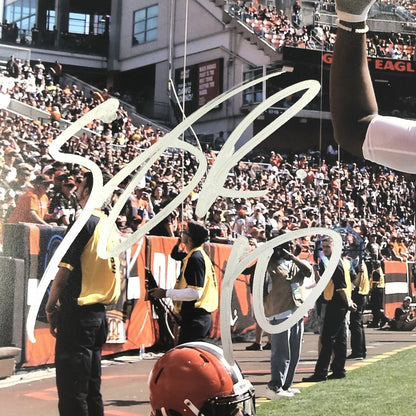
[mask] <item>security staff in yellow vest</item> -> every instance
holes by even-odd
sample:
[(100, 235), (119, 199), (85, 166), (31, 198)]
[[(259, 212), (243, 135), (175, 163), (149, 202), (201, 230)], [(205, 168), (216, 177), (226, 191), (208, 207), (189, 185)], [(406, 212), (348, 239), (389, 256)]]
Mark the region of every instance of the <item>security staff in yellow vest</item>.
[[(358, 270), (352, 281), (353, 287), (351, 298), (357, 306), (357, 311), (350, 311), (350, 323), (349, 325), (351, 337), (350, 339), (351, 343), (351, 353), (346, 359), (354, 359), (361, 360), (366, 358), (366, 348), (365, 335), (363, 323), (363, 313), (365, 309), (370, 286), (367, 266), (363, 260), (358, 266)], [(355, 273), (354, 269), (352, 272)]]
[[(211, 329), (212, 323), (211, 313), (218, 308), (218, 285), (211, 260), (202, 248), (203, 243), (208, 239), (208, 230), (202, 225), (194, 221), (189, 221), (182, 237), (174, 247), (170, 256), (175, 260), (182, 261), (181, 273), (173, 289), (154, 288), (149, 291), (149, 295), (155, 298), (171, 298), (174, 302), (174, 311), (180, 316), (181, 322), (178, 344), (195, 341), (202, 341), (208, 337)], [(181, 242), (186, 249), (181, 251)]]
[[(102, 348), (107, 339), (108, 329), (105, 306), (115, 304), (120, 296), (120, 260), (117, 256), (102, 260), (97, 254), (97, 245), (105, 223), (106, 215), (97, 209), (92, 214), (63, 257), (52, 285), (45, 309), (51, 333), (56, 339), (55, 354), (56, 382), (59, 400), (58, 405), (60, 416), (104, 415), (104, 406), (101, 393), (101, 354)], [(87, 172), (81, 182), (77, 186), (77, 199), (83, 209), (87, 203), (93, 187), (93, 177), (91, 172)], [(120, 234), (114, 226), (107, 244), (108, 249), (114, 248), (120, 242)]]
[(382, 269), (381, 261), (375, 261), (374, 264), (370, 279), (370, 307), (372, 311), (373, 319), (368, 325), (369, 328), (382, 328), (389, 320), (384, 313), (384, 298), (385, 282), (384, 273)]
[[(346, 377), (345, 365), (347, 348), (346, 320), (346, 314), (348, 310), (355, 310), (356, 306), (350, 296), (351, 292), (350, 265), (348, 261), (340, 260), (324, 292), (324, 297), (327, 302), (325, 315), (322, 329), (321, 338), (322, 347), (316, 363), (313, 376), (303, 378), (302, 381), (309, 382), (315, 382), (324, 381), (328, 379), (338, 379)], [(322, 250), (324, 255), (327, 259), (331, 258), (334, 243), (332, 238), (326, 236), (322, 241)], [(320, 276), (325, 272), (325, 265), (322, 261), (319, 265)], [(329, 367), (332, 354), (335, 354), (331, 366), (332, 374), (328, 376)]]

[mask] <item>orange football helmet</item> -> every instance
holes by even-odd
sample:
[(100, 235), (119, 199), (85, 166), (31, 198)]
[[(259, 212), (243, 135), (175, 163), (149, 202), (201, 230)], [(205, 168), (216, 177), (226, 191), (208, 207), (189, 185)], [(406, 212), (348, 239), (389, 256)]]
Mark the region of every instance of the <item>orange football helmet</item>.
[(244, 378), (237, 364), (231, 366), (224, 358), (222, 349), (214, 345), (203, 342), (190, 342), (178, 346), (170, 350), (157, 361), (149, 376), (148, 382), (150, 394), (150, 402), (152, 409), (152, 416), (186, 416), (190, 415), (217, 416), (255, 416), (255, 400), (254, 389), (251, 383)]

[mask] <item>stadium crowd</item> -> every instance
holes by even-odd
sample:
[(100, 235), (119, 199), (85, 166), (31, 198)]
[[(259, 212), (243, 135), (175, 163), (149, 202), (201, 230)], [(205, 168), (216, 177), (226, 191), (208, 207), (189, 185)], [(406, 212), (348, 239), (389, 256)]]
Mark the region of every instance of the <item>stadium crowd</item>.
[[(320, 10), (335, 13), (335, 5), (334, 1), (326, 2), (315, 2), (313, 14), (313, 25), (303, 25), (302, 10), (299, 0), (294, 3), (291, 16), (286, 15), (283, 10), (279, 10), (274, 6), (266, 6), (243, 1), (236, 1), (230, 7), (230, 13), (251, 28), (256, 34), (269, 42), (280, 52), (285, 46), (332, 51), (336, 36), (336, 28), (329, 25), (323, 25), (319, 23), (320, 15)], [(410, 61), (415, 60), (416, 35), (393, 33), (372, 33), (367, 34), (368, 55), (374, 57), (383, 57)], [(410, 2), (394, 2), (388, 2), (396, 4), (402, 3), (400, 7), (407, 7), (410, 13), (416, 13)], [(382, 2), (386, 11), (394, 11), (387, 7), (387, 2)]]
[[(364, 161), (340, 162), (334, 152), (310, 151), (304, 154), (257, 153), (248, 156), (249, 162), (242, 161), (231, 170), (225, 184), (227, 188), (241, 191), (267, 189), (267, 196), (260, 198), (233, 198), (218, 197), (204, 220), (209, 229), (211, 242), (232, 244), (237, 235), (247, 236), (253, 246), (266, 240), (276, 230), (292, 230), (315, 226), (349, 226), (369, 243), (373, 236), (380, 247), (380, 256), (386, 259), (401, 260), (414, 259), (414, 203), (416, 194), (414, 178)], [(0, 115), (0, 181), (1, 223), (22, 221), (67, 226), (76, 218), (78, 209), (75, 194), (76, 186), (83, 173), (82, 166), (54, 161), (48, 154), (48, 146), (60, 133), (59, 118), (74, 121), (107, 98), (107, 92), (85, 94), (75, 86), (61, 86), (45, 77), (37, 84), (31, 80), (36, 69), (18, 71), (18, 77), (0, 73), (0, 91), (26, 103), (50, 111), (50, 121), (44, 124), (1, 110)], [(96, 120), (88, 126), (93, 133), (74, 137), (62, 147), (62, 151), (80, 155), (94, 161), (101, 169), (106, 177), (114, 176), (144, 150), (163, 137), (163, 133), (149, 125), (134, 126), (121, 106), (116, 119), (110, 125)], [(122, 233), (131, 233), (155, 215), (161, 208), (178, 195), (197, 170), (197, 161), (194, 156), (176, 149), (169, 149), (149, 170), (142, 182), (138, 184), (118, 217), (117, 225)], [(175, 211), (149, 233), (156, 235), (179, 236), (183, 222), (195, 217), (195, 208), (202, 182)], [(35, 217), (25, 218), (25, 204), (31, 197), (39, 201), (39, 211)], [(111, 208), (132, 178), (131, 174), (117, 187), (107, 209)], [(313, 235), (302, 242), (304, 251), (313, 251)], [(208, 146), (206, 152), (208, 163), (213, 163), (215, 155)]]

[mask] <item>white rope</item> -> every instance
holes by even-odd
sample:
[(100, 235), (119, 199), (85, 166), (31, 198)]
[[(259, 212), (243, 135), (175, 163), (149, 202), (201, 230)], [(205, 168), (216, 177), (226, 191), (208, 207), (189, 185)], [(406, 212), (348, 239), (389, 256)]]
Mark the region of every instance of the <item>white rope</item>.
[(186, 94), (185, 81), (186, 75), (187, 55), (187, 51), (188, 33), (188, 29), (189, 7), (189, 0), (186, 0), (185, 9), (185, 17), (184, 38), (184, 43), (183, 64), (183, 82), (182, 101), (182, 105), (183, 121), (185, 118), (185, 98)]
[[(185, 101), (186, 91), (185, 82), (186, 76), (187, 54), (188, 32), (189, 6), (189, 0), (185, 0), (185, 17), (184, 38), (184, 42), (183, 65), (183, 75), (182, 106), (182, 120), (185, 120), (186, 116), (185, 111)], [(184, 168), (185, 170), (184, 161), (184, 153), (182, 150), (181, 154), (181, 158), (182, 168), (181, 177), (182, 187), (184, 184)], [(184, 202), (180, 205), (182, 206), (181, 213), (181, 226), (183, 225), (184, 219)], [(185, 142), (185, 132), (183, 132), (182, 138)]]

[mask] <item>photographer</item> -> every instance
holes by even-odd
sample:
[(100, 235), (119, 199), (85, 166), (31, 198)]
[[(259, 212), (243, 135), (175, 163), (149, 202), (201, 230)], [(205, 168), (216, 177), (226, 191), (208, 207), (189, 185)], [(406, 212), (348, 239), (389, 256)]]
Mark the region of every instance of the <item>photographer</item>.
[[(303, 286), (304, 278), (312, 275), (312, 267), (308, 262), (297, 257), (301, 250), (300, 246), (295, 247), (291, 241), (275, 248), (272, 256), (267, 267), (268, 279), (268, 292), (264, 301), (264, 310), (267, 318), (271, 325), (277, 325), (283, 322), (296, 311), (303, 301)], [(266, 390), (266, 395), (270, 400), (282, 397), (292, 397), (301, 391), (292, 387), (293, 380), (300, 356), (304, 325), (301, 319), (288, 330), (272, 335), (271, 340), (271, 379), (268, 383)]]
[(410, 306), (412, 299), (410, 296), (406, 296), (403, 300), (401, 307), (396, 308), (395, 312), (394, 319), (389, 322), (389, 324), (392, 330), (403, 331), (409, 331), (413, 330), (416, 326), (416, 320), (415, 313), (414, 309)]

